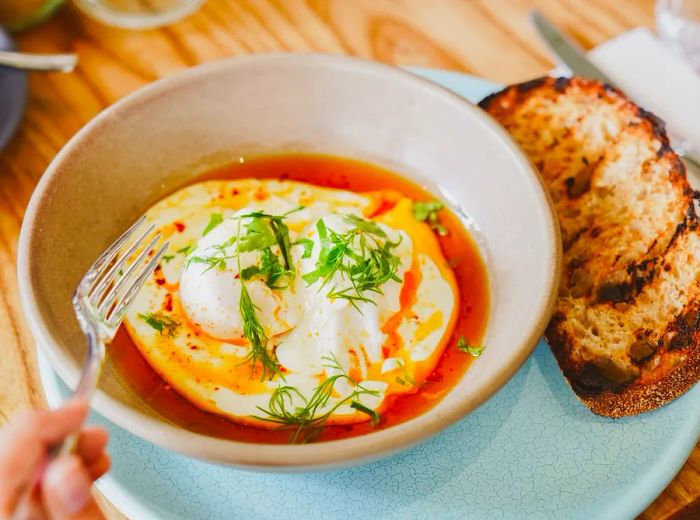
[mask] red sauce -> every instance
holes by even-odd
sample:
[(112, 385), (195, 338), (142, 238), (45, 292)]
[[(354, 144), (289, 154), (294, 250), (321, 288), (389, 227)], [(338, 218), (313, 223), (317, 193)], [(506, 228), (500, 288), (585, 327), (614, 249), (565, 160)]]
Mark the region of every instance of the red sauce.
[[(322, 441), (341, 439), (366, 434), (407, 421), (429, 410), (460, 380), (474, 358), (456, 349), (457, 339), (461, 336), (476, 344), (481, 340), (486, 325), (489, 302), (487, 272), (476, 245), (457, 217), (449, 211), (442, 211), (439, 217), (450, 233), (439, 240), (444, 256), (450, 261), (460, 289), (459, 314), (453, 336), (434, 370), (416, 393), (394, 397), (376, 426), (369, 422), (350, 425), (325, 427), (317, 440)], [(391, 189), (398, 191), (415, 200), (430, 200), (436, 198), (418, 185), (392, 172), (364, 162), (321, 155), (278, 155), (253, 158), (210, 173), (196, 180), (229, 179), (251, 177), (267, 179), (288, 179), (357, 192)], [(288, 443), (290, 435), (289, 430), (268, 430), (239, 424), (220, 416), (200, 410), (166, 384), (144, 359), (122, 325), (109, 350), (111, 360), (130, 385), (151, 407), (165, 418), (186, 429), (207, 435), (247, 442), (274, 443)], [(265, 194), (261, 193), (255, 196), (264, 198)]]

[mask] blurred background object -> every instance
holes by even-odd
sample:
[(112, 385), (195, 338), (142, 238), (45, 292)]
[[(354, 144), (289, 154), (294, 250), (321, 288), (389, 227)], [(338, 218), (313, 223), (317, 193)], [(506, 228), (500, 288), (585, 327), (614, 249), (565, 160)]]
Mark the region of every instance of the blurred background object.
[(194, 11), (202, 4), (204, 0), (74, 0), (76, 5), (86, 13), (96, 19), (108, 25), (132, 29), (143, 29), (157, 27), (173, 23)]
[[(0, 151), (10, 139), (21, 122), (27, 96), (27, 78), (24, 72), (4, 67), (0, 67)], [(15, 46), (9, 36), (0, 28), (0, 52), (14, 50)]]
[(42, 21), (50, 15), (57, 7), (63, 3), (63, 0), (0, 0), (0, 25), (11, 31), (16, 31), (28, 28)]
[(658, 0), (656, 4), (656, 21), (657, 31), (660, 39), (689, 62), (695, 70), (700, 71), (700, 0)]

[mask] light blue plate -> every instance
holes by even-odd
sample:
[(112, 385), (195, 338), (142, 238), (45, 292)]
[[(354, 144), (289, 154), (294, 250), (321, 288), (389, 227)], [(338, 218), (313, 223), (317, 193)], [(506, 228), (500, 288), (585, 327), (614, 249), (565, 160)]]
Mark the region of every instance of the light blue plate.
[[(567, 386), (547, 346), (542, 342), (515, 377), (497, 394), (475, 412), (436, 437), (404, 453), (365, 466), (335, 472), (281, 475), (245, 472), (187, 458), (149, 444), (93, 414), (92, 421), (110, 429), (113, 470), (99, 482), (99, 489), (133, 520), (184, 518), (189, 520), (222, 519), (321, 518), (328, 519), (522, 519), (526, 518), (589, 519), (622, 519), (635, 517), (663, 490), (683, 464), (700, 437), (700, 385), (662, 410), (616, 421), (595, 416), (579, 403)], [(454, 73), (420, 70), (421, 74), (476, 102), (497, 87), (493, 83)], [(66, 389), (40, 356), (41, 376), (50, 404), (57, 404), (68, 395)]]

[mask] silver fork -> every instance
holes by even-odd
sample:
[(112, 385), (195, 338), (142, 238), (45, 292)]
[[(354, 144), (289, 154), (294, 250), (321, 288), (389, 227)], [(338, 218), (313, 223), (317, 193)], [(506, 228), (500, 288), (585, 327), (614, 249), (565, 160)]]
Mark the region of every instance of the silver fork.
[[(145, 217), (141, 217), (100, 256), (88, 270), (79, 283), (73, 297), (73, 306), (80, 325), (87, 338), (88, 346), (87, 358), (83, 366), (79, 383), (73, 397), (87, 400), (91, 398), (96, 389), (105, 357), (107, 344), (113, 339), (129, 307), (148, 277), (152, 274), (168, 247), (167, 242), (154, 252), (154, 248), (163, 236), (159, 233), (148, 239), (154, 233), (155, 225), (144, 226)], [(70, 453), (75, 449), (79, 435), (77, 431), (52, 449), (49, 458), (51, 460), (61, 455)], [(31, 510), (31, 493), (27, 492), (19, 500), (12, 519), (28, 518)]]
[[(141, 217), (98, 258), (81, 280), (73, 296), (73, 304), (77, 319), (88, 340), (88, 355), (83, 367), (79, 383), (73, 397), (89, 400), (96, 389), (106, 351), (106, 346), (114, 337), (129, 307), (147, 279), (152, 274), (168, 248), (167, 241), (154, 253), (154, 248), (162, 237), (161, 232), (154, 235), (144, 248), (144, 244), (156, 227), (151, 225), (144, 228), (145, 217)], [(64, 453), (72, 449), (75, 439), (68, 438), (57, 453)], [(142, 230), (136, 239), (132, 240), (139, 230)]]

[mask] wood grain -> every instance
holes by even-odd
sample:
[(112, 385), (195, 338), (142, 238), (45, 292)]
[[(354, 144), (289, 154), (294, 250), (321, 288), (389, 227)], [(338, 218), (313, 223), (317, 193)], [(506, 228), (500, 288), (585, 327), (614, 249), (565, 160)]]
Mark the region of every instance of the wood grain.
[[(21, 49), (35, 52), (74, 51), (80, 55), (79, 68), (71, 75), (51, 74), (31, 75), (27, 113), (18, 135), (0, 155), (0, 369), (0, 424), (21, 409), (40, 406), (44, 403), (37, 375), (34, 347), (19, 305), (15, 263), (19, 225), (33, 188), (51, 159), (70, 137), (103, 108), (145, 84), (189, 66), (227, 56), (267, 52), (319, 52), (348, 54), (392, 64), (438, 67), (475, 74), (508, 84), (544, 74), (553, 64), (527, 20), (527, 12), (536, 6), (587, 48), (595, 45), (636, 26), (653, 25), (653, 0), (587, 0), (383, 0), (209, 0), (201, 11), (177, 24), (158, 30), (134, 32), (103, 27), (67, 5), (50, 21), (17, 37)], [(677, 477), (642, 515), (641, 519), (700, 518), (700, 450), (698, 446)], [(110, 519), (123, 517), (105, 501), (105, 512)]]

